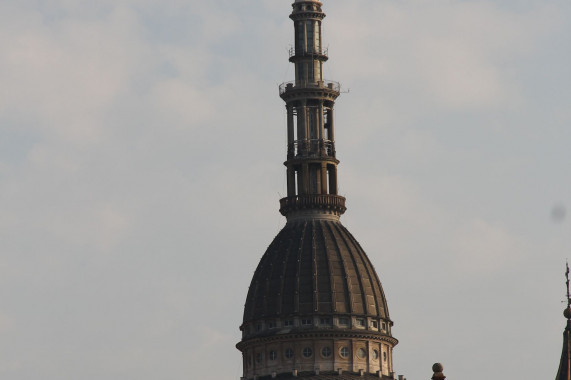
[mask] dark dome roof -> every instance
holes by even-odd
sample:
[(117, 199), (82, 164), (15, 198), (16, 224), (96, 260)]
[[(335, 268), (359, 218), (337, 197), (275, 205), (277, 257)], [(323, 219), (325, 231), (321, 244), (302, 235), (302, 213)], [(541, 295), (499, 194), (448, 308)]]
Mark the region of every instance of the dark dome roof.
[(389, 320), (387, 304), (381, 284), (371, 262), (357, 241), (340, 222), (332, 220), (307, 219), (288, 222), (272, 242), (257, 267), (250, 286), (244, 310), (244, 322), (267, 318), (311, 315), (346, 314), (367, 316)]

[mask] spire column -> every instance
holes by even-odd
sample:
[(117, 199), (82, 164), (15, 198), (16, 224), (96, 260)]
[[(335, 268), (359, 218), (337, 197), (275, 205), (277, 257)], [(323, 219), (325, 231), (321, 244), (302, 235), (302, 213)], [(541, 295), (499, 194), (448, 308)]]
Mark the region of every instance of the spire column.
[(288, 104), (287, 106), (286, 104), (287, 115), (288, 137), (288, 148), (293, 143), (295, 139), (294, 122), (294, 110), (292, 105)]
[(337, 196), (337, 166), (339, 162), (336, 158), (334, 143), (333, 109), (335, 101), (340, 94), (340, 84), (323, 78), (323, 64), (328, 60), (327, 51), (322, 48), (322, 21), (325, 16), (321, 8), (322, 4), (319, 0), (294, 0), (293, 11), (290, 16), (294, 24), (295, 40), (295, 48), (291, 49), (289, 59), (295, 66), (295, 81), (280, 84), (280, 96), (286, 102), (288, 131), (288, 152), (286, 161), (288, 184), (288, 196), (280, 201), (280, 212), (290, 220), (302, 218), (338, 218), (345, 210), (345, 198)]
[(328, 194), (328, 189), (327, 170), (327, 163), (323, 162), (321, 168), (321, 194)]
[(329, 140), (333, 142), (335, 141), (334, 134), (335, 129), (334, 126), (334, 115), (333, 104), (328, 111), (328, 118)]

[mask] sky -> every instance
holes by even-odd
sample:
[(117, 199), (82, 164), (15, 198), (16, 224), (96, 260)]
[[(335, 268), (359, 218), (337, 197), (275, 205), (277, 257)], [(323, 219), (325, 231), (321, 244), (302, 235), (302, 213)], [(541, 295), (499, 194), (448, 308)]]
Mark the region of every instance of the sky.
[[(293, 41), (291, 1), (265, 0), (84, 0), (0, 0), (0, 378), (14, 380), (125, 380), (240, 379), (242, 358), (236, 347), (247, 288), (260, 257), (286, 221), (278, 212), (278, 200), (285, 194), (286, 114), (277, 86), (294, 78), (287, 51)], [(432, 363), (441, 362), (449, 379), (475, 380), (482, 378), (555, 378), (562, 346), (565, 259), (571, 256), (571, 103), (571, 2), (560, 0), (324, 0), (324, 45), (330, 48), (324, 76), (342, 83), (343, 92), (336, 104), (336, 140), (340, 193), (347, 197), (348, 210), (341, 220), (366, 250), (384, 286), (398, 344), (394, 351), (395, 370), (410, 380), (430, 379)]]

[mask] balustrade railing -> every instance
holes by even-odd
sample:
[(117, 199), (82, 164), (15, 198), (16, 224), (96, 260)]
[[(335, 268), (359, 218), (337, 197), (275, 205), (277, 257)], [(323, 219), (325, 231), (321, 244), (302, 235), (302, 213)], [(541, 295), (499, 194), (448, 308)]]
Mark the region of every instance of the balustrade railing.
[(290, 58), (295, 56), (312, 55), (316, 55), (327, 56), (328, 54), (328, 48), (323, 49), (321, 48), (298, 49), (297, 49), (293, 48), (292, 46), (289, 50), (289, 54)]
[(288, 159), (298, 158), (317, 157), (335, 157), (335, 151), (334, 144), (331, 140), (317, 139), (307, 139), (303, 140), (297, 140), (292, 143), (288, 144), (288, 150), (287, 155)]
[(283, 198), (280, 201), (280, 211), (284, 216), (291, 211), (306, 209), (326, 209), (334, 212), (339, 215), (344, 213), (346, 209), (344, 197), (338, 195), (326, 194), (306, 194)]
[(340, 92), (341, 86), (339, 82), (326, 80), (320, 81), (314, 81), (296, 80), (298, 81), (283, 82), (279, 87), (279, 91), (280, 95), (284, 94), (287, 91), (296, 89), (315, 88), (319, 88), (332, 90), (336, 92)]

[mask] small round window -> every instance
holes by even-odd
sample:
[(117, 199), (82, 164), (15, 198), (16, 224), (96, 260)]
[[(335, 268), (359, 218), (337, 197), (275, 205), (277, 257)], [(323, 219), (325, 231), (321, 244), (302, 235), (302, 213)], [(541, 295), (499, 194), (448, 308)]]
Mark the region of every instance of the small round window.
[(277, 359), (277, 352), (272, 350), (273, 351), (270, 351), (269, 355), (269, 359), (273, 361)]
[(339, 351), (340, 356), (343, 358), (348, 358), (350, 353), (348, 348), (346, 347), (342, 347)]
[(323, 347), (321, 351), (321, 355), (325, 358), (329, 358), (331, 356), (332, 352), (331, 348), (329, 347)]
[(294, 354), (294, 353), (293, 349), (289, 348), (288, 347), (285, 351), (285, 356), (288, 360), (289, 359), (293, 358)]
[(378, 360), (379, 356), (379, 352), (377, 350), (373, 350), (372, 355), (374, 360)]
[(367, 355), (367, 354), (364, 348), (359, 348), (357, 352), (357, 356), (361, 359), (364, 359)]
[(312, 349), (308, 347), (307, 347), (303, 349), (302, 352), (303, 357), (308, 358), (312, 357), (313, 353)]

